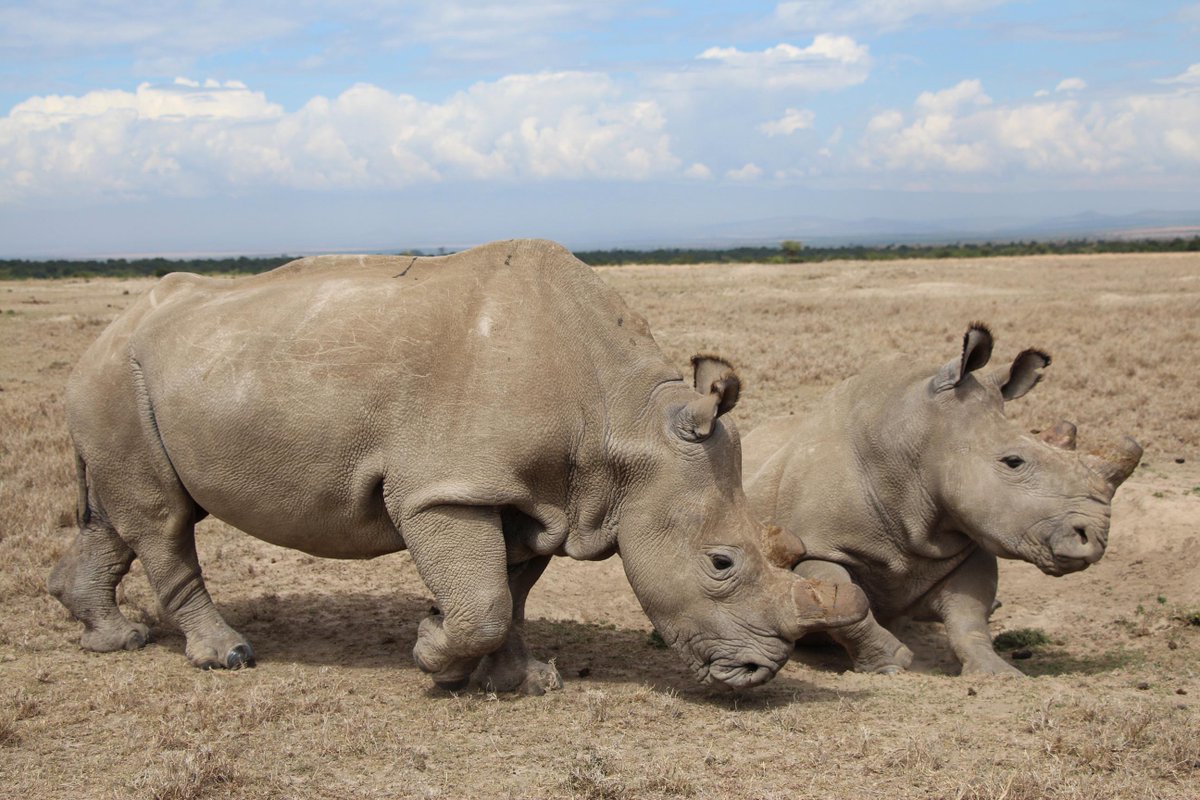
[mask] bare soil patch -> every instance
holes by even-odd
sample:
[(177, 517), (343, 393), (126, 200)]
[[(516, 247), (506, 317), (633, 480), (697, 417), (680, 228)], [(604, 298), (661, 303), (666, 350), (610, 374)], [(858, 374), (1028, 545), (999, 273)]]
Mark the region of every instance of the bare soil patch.
[(740, 364), (746, 389), (735, 415), (744, 431), (774, 414), (797, 412), (869, 361), (898, 351), (936, 366), (955, 353), (968, 321), (985, 320), (997, 336), (996, 364), (1033, 345), (1055, 356), (1045, 381), (1010, 410), (1028, 428), (1043, 428), (1064, 417), (1078, 422), (1082, 447), (1127, 433), (1146, 446), (1143, 464), (1117, 494), (1109, 553), (1086, 572), (1053, 580), (1027, 564), (1003, 563), (994, 633), (1034, 627), (1050, 638), (1019, 663), (1028, 680), (961, 678), (938, 625), (907, 623), (898, 632), (919, 654), (914, 673), (893, 677), (852, 674), (838, 650), (806, 650), (767, 687), (738, 695), (695, 685), (673, 654), (658, 647), (615, 559), (595, 564), (555, 561), (529, 599), (529, 646), (555, 659), (567, 686), (541, 699), (436, 691), (410, 660), (416, 627), (431, 601), (405, 553), (362, 563), (325, 561), (259, 542), (215, 521), (202, 522), (197, 538), (210, 591), (229, 621), (251, 639), (260, 658), (257, 670), (202, 673), (187, 665), (177, 630), (162, 619), (138, 566), (122, 585), (126, 612), (151, 626), (155, 641), (142, 652), (96, 655), (77, 648), (78, 626), (45, 591), (45, 577), (73, 534), (74, 477), (62, 407), (65, 377), (83, 349), (150, 281), (103, 280), (0, 283), (0, 668), (0, 796), (51, 798), (359, 797), (798, 798), (1196, 798), (1200, 782), (1200, 257), (1194, 255), (1086, 256), (781, 266), (628, 267), (599, 271), (650, 322), (658, 341), (683, 369), (693, 351), (717, 351)]

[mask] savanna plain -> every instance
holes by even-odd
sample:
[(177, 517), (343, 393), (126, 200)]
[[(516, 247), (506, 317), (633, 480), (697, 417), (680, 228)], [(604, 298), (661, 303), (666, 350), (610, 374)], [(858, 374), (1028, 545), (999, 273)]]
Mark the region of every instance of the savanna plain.
[(530, 597), (526, 638), (536, 654), (554, 659), (566, 686), (541, 698), (436, 690), (411, 660), (417, 625), (432, 603), (406, 553), (361, 563), (322, 560), (259, 542), (211, 519), (199, 525), (197, 539), (209, 589), (226, 618), (255, 645), (260, 664), (253, 670), (201, 672), (187, 664), (180, 634), (161, 614), (137, 563), (119, 591), (126, 614), (151, 626), (153, 642), (141, 652), (93, 654), (78, 649), (79, 626), (45, 590), (45, 576), (73, 537), (74, 470), (63, 410), (63, 389), (70, 368), (105, 325), (153, 283), (148, 280), (74, 280), (0, 283), (0, 796), (36, 798), (287, 798), (406, 797), (597, 798), (1195, 798), (1200, 797), (1200, 256), (1184, 254), (684, 267), (629, 266), (598, 271), (648, 321), (665, 352), (685, 371), (692, 352), (717, 352), (739, 364), (745, 387), (734, 417), (744, 432), (774, 414), (802, 413), (826, 391), (876, 358), (901, 352), (934, 368), (957, 354), (968, 322), (985, 320), (998, 338), (992, 365), (1005, 365), (1024, 347), (1042, 347), (1054, 356), (1043, 383), (1007, 411), (1029, 430), (1066, 418), (1078, 423), (1081, 449), (1130, 433), (1146, 447), (1142, 464), (1116, 495), (1108, 554), (1083, 573), (1052, 579), (1025, 563), (1003, 562), (992, 635), (1025, 633), (1015, 653), (1027, 679), (962, 677), (937, 624), (902, 622), (896, 631), (918, 655), (912, 672), (896, 676), (854, 674), (837, 649), (805, 650), (765, 687), (739, 694), (695, 684), (674, 654), (658, 646), (615, 558), (598, 564), (555, 560)]

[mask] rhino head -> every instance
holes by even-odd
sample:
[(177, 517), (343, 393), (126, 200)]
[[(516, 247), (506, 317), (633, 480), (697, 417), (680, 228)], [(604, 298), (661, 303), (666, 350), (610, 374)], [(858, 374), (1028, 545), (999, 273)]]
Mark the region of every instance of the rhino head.
[(857, 587), (806, 580), (789, 571), (806, 552), (799, 539), (778, 527), (766, 527), (752, 518), (742, 489), (740, 440), (733, 424), (724, 416), (737, 402), (741, 384), (731, 365), (717, 357), (693, 357), (695, 389), (677, 381), (659, 385), (637, 446), (619, 447), (614, 460), (629, 472), (617, 543), (631, 587), (661, 636), (684, 657), (699, 680), (742, 689), (769, 681), (787, 660), (795, 640), (810, 632), (849, 624), (866, 616), (867, 598)]
[(1075, 451), (1075, 425), (1065, 421), (1035, 437), (1004, 417), (1004, 403), (1022, 397), (1040, 381), (1042, 369), (1050, 365), (1050, 356), (1036, 349), (1022, 351), (1008, 368), (977, 376), (990, 357), (994, 339), (986, 327), (976, 322), (965, 334), (962, 353), (943, 366), (925, 385), (921, 404), (934, 421), (919, 457), (932, 478), (926, 485), (945, 518), (940, 528), (965, 534), (994, 556), (1026, 560), (1055, 577), (1084, 569), (1102, 558), (1107, 544), (1112, 495), (1138, 464), (1143, 449), (1129, 436), (1105, 450), (1083, 455)]

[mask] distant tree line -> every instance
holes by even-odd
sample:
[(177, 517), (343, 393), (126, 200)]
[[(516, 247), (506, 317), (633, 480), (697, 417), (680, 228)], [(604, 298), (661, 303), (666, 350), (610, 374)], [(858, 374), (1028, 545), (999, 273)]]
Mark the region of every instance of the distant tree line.
[[(651, 250), (621, 249), (578, 251), (574, 254), (589, 265), (735, 263), (803, 263), (836, 260), (880, 260), (966, 258), (1052, 254), (1200, 252), (1200, 236), (1188, 238), (1123, 240), (1096, 240), (1088, 239), (991, 243), (852, 245), (813, 247), (794, 240), (786, 240), (778, 246), (742, 247), (718, 249), (692, 248), (663, 248)], [(293, 260), (295, 256), (169, 259), (164, 258), (83, 260), (0, 260), (0, 280), (81, 277), (135, 277), (158, 276), (177, 271), (211, 274), (250, 274), (264, 272)], [(435, 255), (431, 253), (408, 250), (403, 255)]]

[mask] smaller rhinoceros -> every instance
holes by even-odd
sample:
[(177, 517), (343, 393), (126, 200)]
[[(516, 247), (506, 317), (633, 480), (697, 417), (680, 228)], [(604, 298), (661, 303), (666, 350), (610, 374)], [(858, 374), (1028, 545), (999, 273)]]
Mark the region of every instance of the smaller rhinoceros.
[(902, 359), (887, 360), (840, 384), (811, 414), (771, 420), (744, 438), (746, 493), (761, 519), (790, 528), (803, 538), (808, 556), (795, 570), (805, 577), (858, 584), (867, 594), (873, 614), (830, 635), (848, 650), (857, 671), (895, 673), (909, 666), (913, 653), (880, 624), (902, 616), (941, 619), (965, 673), (1022, 674), (995, 653), (987, 627), (997, 590), (997, 557), (1026, 560), (1053, 577), (1081, 570), (1101, 559), (1107, 543), (1112, 495), (1138, 464), (1143, 449), (1130, 437), (1105, 454), (1075, 454), (1075, 427), (1065, 420), (1037, 438), (1004, 417), (1004, 402), (1024, 396), (1038, 381), (1051, 358), (1039, 350), (1023, 350), (1009, 368), (976, 377), (975, 373), (989, 361), (994, 338), (985, 326), (976, 322), (965, 334), (962, 352), (939, 369), (914, 367)]

